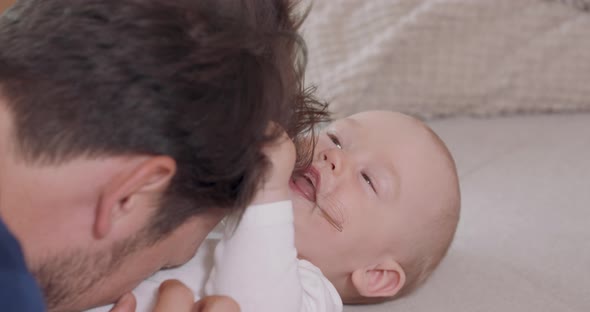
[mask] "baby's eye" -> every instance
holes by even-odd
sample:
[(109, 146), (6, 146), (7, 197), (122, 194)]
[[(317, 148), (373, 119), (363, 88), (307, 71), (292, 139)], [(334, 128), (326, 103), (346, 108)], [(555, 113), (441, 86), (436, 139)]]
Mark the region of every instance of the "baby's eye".
[(377, 193), (375, 187), (370, 178), (366, 173), (363, 173), (361, 174), (366, 183), (372, 188), (375, 193)]
[(340, 149), (342, 149), (342, 145), (341, 145), (340, 141), (336, 135), (332, 134), (328, 133), (330, 134), (327, 134), (330, 139), (336, 146), (337, 147)]

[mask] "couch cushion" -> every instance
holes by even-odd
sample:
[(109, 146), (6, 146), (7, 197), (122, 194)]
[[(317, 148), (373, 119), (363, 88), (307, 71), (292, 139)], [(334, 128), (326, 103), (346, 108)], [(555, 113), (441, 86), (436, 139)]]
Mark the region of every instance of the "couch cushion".
[(424, 117), (464, 114), (485, 116), (521, 112), (553, 112), (590, 110), (590, 35), (590, 13), (583, 9), (590, 6), (589, 0), (396, 0), (339, 0), (336, 6), (332, 0), (316, 0), (303, 29), (308, 46), (309, 58), (307, 81), (318, 85), (320, 94), (332, 101), (334, 112), (341, 116), (368, 109), (392, 109)]

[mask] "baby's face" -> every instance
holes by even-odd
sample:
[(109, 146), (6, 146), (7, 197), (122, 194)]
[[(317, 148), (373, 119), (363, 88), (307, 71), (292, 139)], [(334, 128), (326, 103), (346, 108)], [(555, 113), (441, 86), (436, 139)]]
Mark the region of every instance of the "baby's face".
[(385, 257), (392, 257), (398, 251), (391, 251), (393, 246), (403, 247), (402, 242), (408, 240), (421, 230), (421, 220), (427, 217), (429, 201), (437, 197), (432, 192), (443, 191), (432, 189), (440, 186), (444, 176), (437, 166), (441, 166), (441, 154), (436, 147), (429, 132), (417, 121), (400, 114), (388, 112), (366, 112), (335, 121), (320, 133), (314, 154), (313, 166), (305, 173), (305, 177), (295, 177), (291, 182), (295, 219), (296, 246), (300, 257), (314, 263), (330, 279), (339, 278), (355, 269), (378, 263)]

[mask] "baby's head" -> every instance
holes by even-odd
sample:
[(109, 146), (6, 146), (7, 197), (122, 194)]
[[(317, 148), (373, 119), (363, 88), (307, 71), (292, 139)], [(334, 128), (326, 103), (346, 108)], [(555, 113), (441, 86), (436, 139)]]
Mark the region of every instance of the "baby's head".
[(339, 292), (345, 303), (371, 303), (399, 297), (410, 292), (423, 283), (444, 256), (453, 238), (459, 218), (460, 198), (457, 174), (453, 159), (442, 141), (429, 127), (417, 120), (402, 114), (384, 111), (372, 111), (357, 114), (334, 122), (322, 131), (317, 140), (312, 166), (301, 175), (295, 175), (291, 183), (294, 205), (296, 245), (300, 257), (318, 266)]

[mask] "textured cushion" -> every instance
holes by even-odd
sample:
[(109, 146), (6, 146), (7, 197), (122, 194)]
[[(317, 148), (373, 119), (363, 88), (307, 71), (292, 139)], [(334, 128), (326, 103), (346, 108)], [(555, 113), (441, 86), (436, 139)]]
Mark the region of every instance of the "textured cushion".
[(392, 109), (424, 117), (470, 114), (486, 116), (519, 112), (553, 112), (590, 110), (590, 13), (583, 10), (590, 6), (590, 0), (477, 0), (374, 0), (368, 1), (346, 0), (316, 0), (303, 28), (309, 54), (307, 82), (319, 85), (319, 93), (333, 103), (332, 109), (340, 116), (368, 109)]

